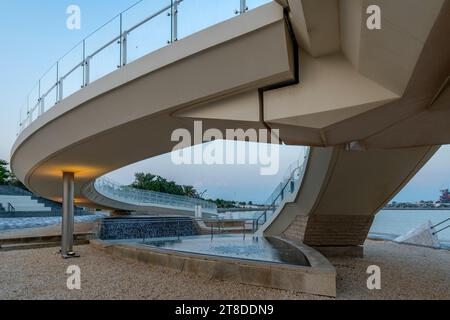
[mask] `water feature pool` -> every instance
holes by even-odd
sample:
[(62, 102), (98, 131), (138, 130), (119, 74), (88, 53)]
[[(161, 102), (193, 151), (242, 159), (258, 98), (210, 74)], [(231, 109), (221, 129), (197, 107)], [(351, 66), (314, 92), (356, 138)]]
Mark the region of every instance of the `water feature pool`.
[[(31, 217), (29, 218), (0, 218), (0, 233), (6, 231), (45, 227), (61, 224), (62, 220), (62, 217)], [(75, 223), (93, 222), (99, 219), (107, 217), (109, 215), (106, 213), (98, 212), (92, 215), (79, 216), (75, 216), (74, 219)]]
[(146, 246), (182, 252), (221, 257), (227, 257), (239, 259), (303, 266), (310, 266), (309, 262), (305, 255), (296, 248), (280, 240), (273, 238), (257, 238), (247, 237), (244, 239), (242, 235), (220, 235), (211, 239), (211, 236), (196, 236), (177, 238), (152, 239), (144, 242)]
[(94, 240), (90, 243), (95, 248), (115, 257), (129, 259), (156, 266), (172, 269), (182, 273), (197, 274), (204, 276), (212, 280), (231, 281), (238, 283), (332, 297), (336, 297), (336, 271), (326, 258), (314, 249), (302, 244), (275, 237), (259, 238), (248, 237), (244, 239), (243, 235), (216, 235), (211, 240), (211, 235), (191, 236), (176, 238), (109, 240)]

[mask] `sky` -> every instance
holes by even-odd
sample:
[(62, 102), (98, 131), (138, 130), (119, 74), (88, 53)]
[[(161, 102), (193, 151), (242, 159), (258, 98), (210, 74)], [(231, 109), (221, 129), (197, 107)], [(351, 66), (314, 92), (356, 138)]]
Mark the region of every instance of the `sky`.
[[(19, 110), (24, 107), (27, 98), (37, 81), (55, 62), (84, 38), (120, 12), (134, 4), (136, 0), (13, 0), (0, 0), (0, 29), (2, 33), (0, 57), (0, 159), (9, 160), (11, 147), (15, 140), (19, 121)], [(304, 150), (300, 147), (282, 147), (280, 151), (280, 167), (279, 174), (274, 176), (260, 176), (259, 167), (254, 165), (229, 166), (174, 166), (170, 160), (170, 155), (165, 155), (144, 161), (110, 174), (112, 178), (122, 183), (130, 183), (136, 171), (150, 172), (161, 175), (182, 184), (194, 185), (199, 191), (207, 190), (208, 197), (245, 201), (264, 201), (277, 185), (288, 167)], [(450, 146), (442, 147), (437, 154), (397, 197), (397, 201), (437, 200), (440, 189), (450, 188)], [(186, 0), (185, 7), (180, 9), (180, 38), (197, 30), (234, 15), (233, 11), (238, 8), (239, 1), (226, 1)], [(145, 35), (137, 32), (130, 37), (130, 59), (136, 58), (141, 51), (165, 45), (170, 36), (170, 20), (164, 15), (144, 30), (153, 32), (153, 43), (144, 43)], [(150, 12), (167, 4), (169, 0), (145, 0), (124, 15), (124, 26), (130, 26)], [(69, 16), (66, 11), (70, 5), (78, 5), (81, 10), (81, 30), (69, 30), (65, 24)], [(118, 19), (115, 19), (89, 39), (88, 46), (112, 35), (118, 28)], [(109, 68), (115, 68), (116, 48), (101, 58)], [(193, 21), (186, 18), (196, 12), (214, 12)], [(61, 64), (78, 58), (78, 46)], [(249, 0), (249, 6), (252, 7), (268, 0)], [(93, 71), (98, 77), (102, 75), (103, 69)], [(73, 89), (78, 85), (78, 79), (73, 79)]]

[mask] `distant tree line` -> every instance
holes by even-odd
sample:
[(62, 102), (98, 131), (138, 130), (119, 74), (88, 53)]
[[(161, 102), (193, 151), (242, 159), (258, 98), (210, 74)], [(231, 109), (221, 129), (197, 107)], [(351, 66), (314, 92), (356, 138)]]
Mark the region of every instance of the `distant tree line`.
[[(243, 206), (247, 205), (246, 202), (235, 203), (237, 202), (220, 199), (213, 200), (211, 199), (205, 199), (193, 186), (187, 185), (180, 185), (173, 181), (170, 181), (160, 176), (149, 173), (144, 173), (140, 172), (135, 174), (135, 180), (131, 186), (131, 187), (142, 190), (152, 191), (170, 194), (174, 195), (185, 196), (205, 200), (216, 204), (218, 208), (235, 208), (239, 206)], [(248, 204), (253, 205), (251, 201)]]
[(234, 208), (236, 207), (236, 203), (234, 201), (230, 201), (221, 199), (218, 199), (214, 200), (210, 199), (208, 200), (216, 204), (218, 208), (226, 208), (224, 209)]
[(193, 198), (197, 198), (201, 199), (201, 196), (198, 192), (193, 186), (185, 185), (179, 185), (173, 181), (169, 181), (161, 176), (150, 174), (140, 173), (136, 173), (134, 182), (131, 186), (137, 189), (152, 191), (170, 194), (174, 195), (185, 196)]

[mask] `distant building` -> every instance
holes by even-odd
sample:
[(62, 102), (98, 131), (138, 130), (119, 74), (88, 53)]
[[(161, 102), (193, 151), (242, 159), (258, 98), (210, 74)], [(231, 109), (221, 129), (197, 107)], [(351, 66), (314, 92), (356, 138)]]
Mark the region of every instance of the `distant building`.
[(439, 202), (443, 204), (450, 204), (450, 193), (449, 189), (444, 189), (446, 190), (441, 190), (441, 196)]

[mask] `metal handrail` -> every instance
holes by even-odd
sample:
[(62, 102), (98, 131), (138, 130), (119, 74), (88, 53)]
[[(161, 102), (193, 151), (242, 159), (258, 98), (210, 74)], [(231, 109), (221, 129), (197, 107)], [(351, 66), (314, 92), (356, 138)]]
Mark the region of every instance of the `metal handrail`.
[(14, 206), (10, 203), (8, 201), (7, 211), (8, 213), (12, 213), (16, 212), (16, 210)]
[(447, 226), (433, 233), (433, 235), (436, 235), (450, 228), (450, 225)]
[[(292, 173), (291, 177), (282, 187), (280, 191), (273, 200), (273, 201), (269, 207), (274, 210), (277, 206), (276, 205), (278, 199), (284, 197), (287, 186), (291, 183), (292, 179), (295, 175), (296, 171), (300, 168), (296, 168)], [(259, 223), (262, 218), (264, 217), (264, 224), (267, 220), (267, 214), (269, 211), (270, 210), (265, 210), (256, 220), (256, 226), (259, 227), (260, 223)]]
[[(293, 169), (289, 176), (286, 180), (284, 184), (282, 184), (281, 190), (277, 193), (269, 207), (270, 209), (265, 210), (259, 217), (255, 220), (253, 225), (254, 233), (258, 230), (261, 225), (267, 222), (267, 216), (269, 211), (275, 211), (278, 206), (276, 204), (281, 197), (281, 201), (285, 201), (285, 192), (289, 185), (295, 182), (295, 178), (298, 171), (299, 174), (298, 179), (298, 183), (301, 184), (303, 180), (307, 165), (309, 154), (310, 149), (308, 148), (302, 164), (298, 163), (299, 165)], [(260, 222), (264, 217), (264, 222), (260, 224)], [(281, 202), (280, 207), (283, 204)], [(291, 194), (293, 191), (291, 189)]]
[[(450, 218), (447, 218), (447, 219), (431, 227), (432, 229), (436, 229), (435, 228), (444, 224), (445, 224), (445, 223), (450, 221)], [(433, 235), (436, 235), (450, 228), (450, 223), (449, 225), (437, 231), (433, 232)]]
[[(123, 30), (122, 19), (123, 15), (131, 9), (144, 1), (140, 0), (111, 19), (79, 42), (46, 71), (27, 96), (26, 111), (26, 116), (22, 121), (22, 110), (20, 110), (19, 127), (18, 135), (33, 122), (33, 114), (39, 109), (36, 119), (45, 113), (45, 99), (56, 87), (56, 98), (55, 105), (59, 103), (64, 99), (63, 94), (63, 81), (79, 68), (83, 67), (83, 81), (81, 89), (89, 85), (89, 63), (92, 58), (117, 41), (120, 45), (120, 64), (116, 67), (121, 68), (127, 64), (127, 59), (126, 55), (127, 49), (127, 35), (149, 21), (152, 20), (168, 10), (171, 9), (170, 15), (172, 20), (171, 37), (169, 44), (177, 40), (178, 28), (177, 15), (178, 17), (178, 5), (187, 0), (171, 0), (171, 3), (130, 27), (128, 30)], [(91, 54), (86, 57), (86, 40), (110, 23), (118, 18), (120, 18), (120, 34), (109, 41)], [(59, 66), (60, 62), (76, 49), (82, 44), (83, 54), (83, 59), (65, 74), (59, 75)], [(44, 94), (41, 94), (41, 82), (56, 66), (56, 73), (55, 82), (53, 82), (51, 88), (47, 90)], [(236, 14), (244, 14), (248, 9), (247, 4), (247, 0), (240, 0), (240, 11), (236, 10)], [(35, 89), (38, 89), (38, 95), (37, 103), (30, 108), (30, 97)]]
[(449, 221), (450, 221), (450, 218), (447, 218), (447, 219), (431, 227), (432, 228), (434, 229), (435, 228)]

